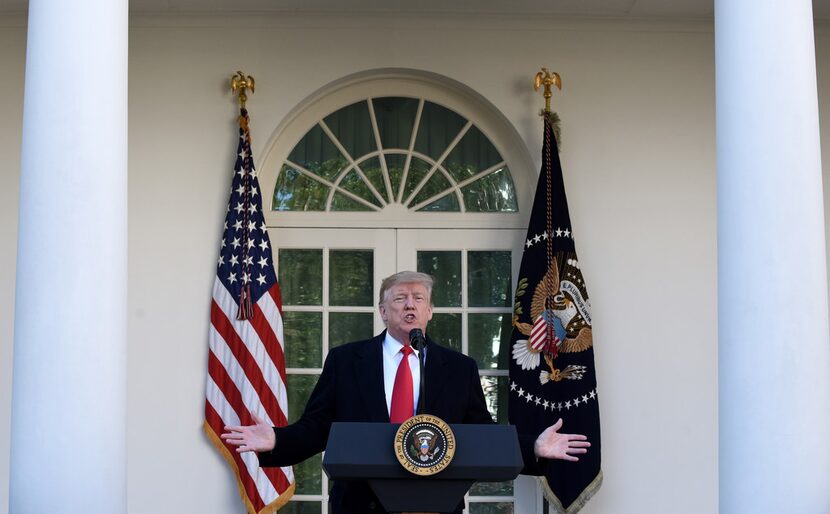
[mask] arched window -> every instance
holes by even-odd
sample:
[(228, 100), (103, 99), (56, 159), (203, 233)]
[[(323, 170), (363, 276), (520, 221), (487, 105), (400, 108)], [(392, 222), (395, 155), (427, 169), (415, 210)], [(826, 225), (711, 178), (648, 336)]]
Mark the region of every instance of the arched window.
[(274, 210), (293, 211), (382, 211), (387, 205), (398, 203), (412, 211), (467, 212), (516, 212), (518, 207), (509, 167), (493, 144), (474, 123), (446, 107), (422, 98), (386, 96), (366, 99), (341, 108), (318, 121), (293, 148), (280, 169), (272, 203)]

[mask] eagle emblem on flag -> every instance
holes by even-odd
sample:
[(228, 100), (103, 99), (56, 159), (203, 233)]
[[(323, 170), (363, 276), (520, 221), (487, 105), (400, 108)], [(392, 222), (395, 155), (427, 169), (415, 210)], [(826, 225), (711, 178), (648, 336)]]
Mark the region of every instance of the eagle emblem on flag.
[[(523, 370), (533, 370), (539, 368), (543, 357), (548, 369), (540, 371), (539, 381), (543, 384), (553, 381), (582, 379), (586, 366), (570, 365), (558, 370), (554, 362), (560, 353), (582, 352), (593, 346), (590, 309), (590, 303), (575, 254), (564, 254), (561, 276), (558, 264), (559, 259), (554, 258), (552, 265), (543, 278), (533, 289), (529, 317), (525, 316), (521, 302), (517, 301), (514, 307), (513, 326), (528, 339), (519, 339), (513, 344), (512, 357)], [(528, 279), (522, 278), (518, 283), (516, 295), (517, 299), (528, 292)]]

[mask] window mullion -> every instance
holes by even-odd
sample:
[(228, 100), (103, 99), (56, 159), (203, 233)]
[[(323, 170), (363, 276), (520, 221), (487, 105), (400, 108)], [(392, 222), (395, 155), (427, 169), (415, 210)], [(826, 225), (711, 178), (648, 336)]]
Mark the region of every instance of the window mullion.
[(407, 154), (397, 197), (397, 201), (401, 204), (403, 194), (407, 180), (412, 158), (414, 146), (416, 141), (417, 135), (420, 125), (424, 104), (425, 103), (424, 99), (419, 99), (419, 104), (417, 109), (414, 123)]
[(379, 160), (381, 167), (387, 192), (387, 197), (390, 203), (395, 201), (395, 197), (392, 190), (391, 181), (385, 157), (383, 150), (384, 150), (381, 139), (376, 117), (373, 103), (371, 98), (367, 101), (368, 103), (370, 119), (375, 140), (379, 155)]

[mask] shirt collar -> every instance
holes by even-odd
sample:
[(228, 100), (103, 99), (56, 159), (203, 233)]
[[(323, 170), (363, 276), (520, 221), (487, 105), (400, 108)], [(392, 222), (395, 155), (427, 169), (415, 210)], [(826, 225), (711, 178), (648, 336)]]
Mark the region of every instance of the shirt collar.
[[(384, 353), (391, 357), (397, 355), (400, 351), (403, 346), (403, 344), (395, 338), (387, 331), (382, 345)], [(418, 357), (419, 352), (413, 349), (413, 353)]]

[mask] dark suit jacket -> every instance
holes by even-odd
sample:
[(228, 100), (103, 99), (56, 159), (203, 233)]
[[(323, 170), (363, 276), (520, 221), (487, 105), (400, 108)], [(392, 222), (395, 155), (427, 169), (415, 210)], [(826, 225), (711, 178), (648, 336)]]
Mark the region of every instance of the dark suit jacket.
[[(259, 459), (261, 466), (284, 466), (296, 464), (324, 450), (332, 422), (390, 422), (384, 391), (382, 345), (386, 331), (373, 338), (333, 348), (329, 353), (318, 381), (299, 420), (287, 427), (275, 428), (276, 445), (273, 451), (259, 453)], [(494, 423), (487, 409), (475, 361), (460, 353), (441, 346), (427, 338), (425, 374), (425, 412), (437, 416), (449, 424), (479, 424)], [(331, 490), (330, 499), (333, 514), (365, 514), (383, 510), (366, 482), (336, 483)], [(538, 464), (533, 454), (533, 438), (519, 437), (527, 474), (538, 474)]]

